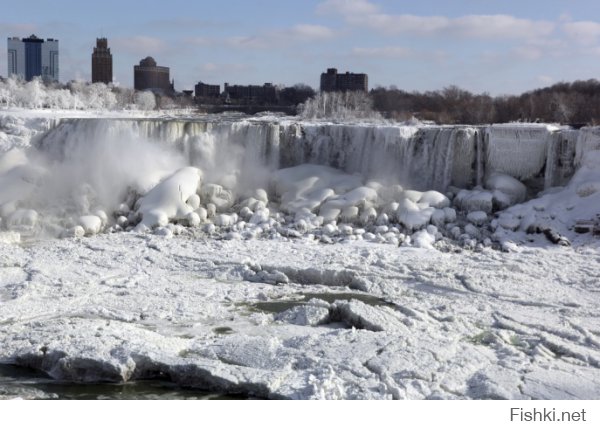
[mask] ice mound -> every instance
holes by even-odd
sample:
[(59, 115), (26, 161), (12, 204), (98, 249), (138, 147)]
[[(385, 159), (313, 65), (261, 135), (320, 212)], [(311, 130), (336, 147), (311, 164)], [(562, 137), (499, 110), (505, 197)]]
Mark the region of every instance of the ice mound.
[(505, 202), (508, 206), (523, 202), (526, 198), (527, 193), (527, 189), (525, 185), (511, 176), (497, 172), (495, 172), (490, 175), (486, 181), (486, 188), (494, 192), (494, 198), (498, 198), (497, 192), (501, 193), (508, 198)]
[(199, 169), (192, 167), (186, 167), (179, 170), (156, 186), (138, 201), (138, 212), (142, 217), (139, 227), (153, 228), (156, 227), (163, 227), (171, 221), (179, 221), (187, 218), (193, 212), (193, 208), (187, 203), (189, 199), (196, 195), (201, 182), (202, 175)]
[(504, 238), (510, 236), (509, 231), (519, 231), (523, 233), (544, 233), (551, 241), (564, 243), (577, 237), (573, 230), (574, 226), (580, 221), (596, 222), (600, 223), (600, 196), (595, 185), (600, 184), (600, 151), (589, 151), (582, 158), (581, 167), (574, 176), (566, 187), (553, 189), (530, 201), (510, 207), (501, 213), (498, 219), (498, 227), (495, 236)]
[(335, 195), (342, 194), (362, 186), (360, 177), (346, 174), (334, 168), (308, 164), (279, 170), (272, 175), (271, 183), (275, 193), (280, 199), (282, 209), (291, 213), (295, 213), (305, 208), (311, 210), (317, 208), (327, 199)]

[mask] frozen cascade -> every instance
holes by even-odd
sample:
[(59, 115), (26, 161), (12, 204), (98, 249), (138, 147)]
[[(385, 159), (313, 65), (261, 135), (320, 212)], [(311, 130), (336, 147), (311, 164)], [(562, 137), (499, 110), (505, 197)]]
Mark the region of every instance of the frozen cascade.
[(575, 155), (575, 165), (580, 167), (583, 157), (587, 152), (600, 149), (600, 128), (596, 127), (583, 127), (577, 135)]
[(561, 186), (565, 185), (575, 172), (575, 154), (578, 137), (581, 133), (576, 130), (564, 130), (560, 133), (554, 133), (548, 144), (546, 159), (546, 164), (544, 188), (548, 188), (556, 186)]
[(522, 125), (505, 124), (489, 126), (487, 130), (488, 137), (486, 170), (505, 173), (521, 180), (527, 180), (537, 175), (545, 165), (549, 146), (553, 139), (553, 132), (558, 130), (558, 128), (542, 124), (538, 125), (534, 124)]
[(575, 165), (585, 152), (600, 148), (600, 131), (595, 128), (586, 128), (579, 131), (541, 124), (509, 124), (484, 127), (466, 126), (439, 126), (340, 124), (283, 120), (232, 119), (180, 120), (142, 119), (136, 120), (85, 119), (64, 120), (41, 139), (38, 146), (55, 157), (62, 158), (65, 152), (97, 140), (119, 142), (141, 140), (151, 141), (177, 151), (187, 159), (187, 164), (200, 167), (210, 181), (230, 185), (242, 184), (249, 188), (265, 186), (270, 173), (278, 169), (307, 163), (326, 165), (382, 183), (399, 183), (414, 189), (444, 191), (450, 185), (464, 188), (480, 185), (491, 172), (503, 172), (521, 180), (543, 176), (545, 187), (564, 184), (573, 173)]

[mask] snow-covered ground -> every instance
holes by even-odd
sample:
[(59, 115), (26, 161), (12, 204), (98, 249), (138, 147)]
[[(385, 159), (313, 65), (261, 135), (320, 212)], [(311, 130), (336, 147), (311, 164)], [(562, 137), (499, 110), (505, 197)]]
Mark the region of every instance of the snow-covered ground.
[[(167, 114), (151, 120), (103, 113), (72, 121), (67, 112), (10, 110), (0, 117), (0, 363), (38, 369), (58, 380), (82, 382), (119, 382), (147, 379), (167, 379), (182, 387), (270, 398), (422, 398), (600, 399), (600, 238), (592, 230), (600, 221), (600, 142), (596, 128), (579, 132), (542, 125), (492, 126), (488, 128), (395, 126), (294, 123), (290, 118), (174, 120)], [(35, 387), (1, 383), (0, 397), (44, 397)], [(404, 188), (398, 180), (412, 168), (413, 184), (435, 186), (437, 190)], [(591, 231), (576, 233), (578, 220), (587, 221)], [(540, 183), (547, 188), (536, 197), (530, 187)]]
[(598, 324), (600, 304), (599, 247), (565, 248), (526, 248), (517, 253), (425, 250), (357, 242), (326, 246), (310, 241), (239, 240), (225, 241), (183, 236), (169, 239), (158, 236), (121, 233), (91, 238), (47, 241), (30, 246), (0, 245), (0, 337), (2, 361), (43, 370), (54, 378), (77, 381), (119, 381), (166, 377), (181, 385), (274, 398), (423, 398), (600, 399), (600, 332)]

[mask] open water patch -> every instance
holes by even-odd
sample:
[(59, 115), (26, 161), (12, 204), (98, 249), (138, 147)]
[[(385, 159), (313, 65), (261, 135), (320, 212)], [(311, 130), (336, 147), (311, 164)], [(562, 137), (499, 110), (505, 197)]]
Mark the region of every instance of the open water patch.
[(225, 400), (229, 399), (234, 400), (248, 399), (248, 396), (240, 394), (229, 394), (181, 387), (171, 382), (162, 380), (141, 380), (122, 383), (99, 383), (95, 384), (67, 382), (52, 379), (42, 372), (17, 366), (4, 364), (0, 366), (0, 399), (93, 400)]

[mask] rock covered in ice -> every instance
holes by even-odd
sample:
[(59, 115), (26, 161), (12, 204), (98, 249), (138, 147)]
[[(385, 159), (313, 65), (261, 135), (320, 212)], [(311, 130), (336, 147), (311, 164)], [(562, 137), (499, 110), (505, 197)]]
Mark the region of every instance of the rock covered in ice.
[(329, 322), (330, 316), (329, 303), (318, 299), (311, 299), (306, 305), (296, 306), (276, 315), (275, 320), (285, 322), (291, 324), (305, 326), (316, 326), (328, 323)]
[(431, 223), (437, 227), (441, 227), (445, 225), (446, 223), (446, 217), (445, 212), (441, 209), (436, 209), (433, 213), (431, 219)]
[(448, 223), (453, 223), (457, 220), (456, 210), (453, 208), (448, 207), (443, 209), (445, 217), (445, 222)]
[(450, 200), (446, 196), (441, 193), (437, 191), (427, 191), (423, 193), (417, 203), (425, 203), (429, 206), (438, 209), (442, 209), (448, 207), (450, 204)]
[(196, 194), (194, 194), (190, 196), (186, 202), (189, 207), (193, 210), (199, 209), (201, 200), (200, 201), (200, 196)]
[(509, 198), (508, 207), (524, 201), (527, 194), (527, 188), (523, 183), (509, 175), (497, 172), (493, 172), (486, 180), (485, 184), (487, 189), (500, 192)]
[(18, 229), (29, 230), (33, 229), (36, 225), (38, 221), (38, 214), (35, 210), (29, 209), (18, 209), (9, 214), (7, 218), (6, 224), (9, 229)]
[(479, 239), (481, 235), (481, 233), (479, 229), (474, 225), (469, 223), (470, 224), (465, 225), (464, 230), (465, 234), (466, 234), (472, 238)]
[(158, 184), (143, 197), (139, 201), (138, 213), (142, 215), (141, 225), (151, 228), (158, 226), (165, 226), (170, 220), (176, 220), (185, 219), (193, 209), (186, 203), (192, 195), (195, 195), (201, 182), (201, 172), (198, 168), (192, 167), (186, 167), (179, 170)]
[(411, 241), (414, 247), (429, 249), (434, 249), (433, 245), (436, 240), (435, 235), (426, 230), (421, 230), (411, 235)]
[(210, 183), (202, 185), (201, 190), (201, 200), (212, 203), (216, 208), (217, 210), (222, 211), (229, 209), (234, 203), (234, 196), (231, 190), (225, 188), (218, 184)]
[(520, 227), (521, 222), (520, 218), (510, 213), (500, 213), (500, 215), (498, 218), (498, 225), (503, 228), (508, 230), (515, 231)]
[(413, 201), (405, 197), (400, 203), (397, 213), (397, 219), (407, 230), (418, 230), (426, 226), (430, 221), (435, 209), (430, 207), (423, 208)]
[(493, 195), (489, 191), (479, 190), (461, 190), (455, 198), (454, 203), (461, 209), (466, 212), (482, 211), (489, 214), (493, 212)]
[(469, 212), (467, 215), (467, 219), (472, 223), (477, 226), (481, 226), (487, 221), (488, 217), (485, 211), (475, 211), (473, 212)]
[(273, 174), (271, 180), (275, 193), (281, 200), (281, 207), (285, 212), (294, 213), (303, 208), (308, 208), (312, 211), (318, 208), (328, 199), (333, 200), (330, 206), (326, 211), (329, 215), (325, 218), (335, 218), (333, 209), (338, 209), (338, 215), (343, 207), (354, 205), (356, 199), (360, 200), (363, 192), (348, 193), (352, 190), (363, 188), (360, 178), (329, 167), (307, 164), (298, 166), (282, 169)]
[(101, 231), (102, 227), (102, 221), (100, 217), (93, 215), (87, 215), (79, 217), (79, 225), (84, 229), (85, 235), (92, 236), (97, 234)]
[(77, 238), (81, 238), (85, 236), (85, 231), (83, 227), (78, 225), (67, 229), (63, 232), (63, 233), (62, 237)]

